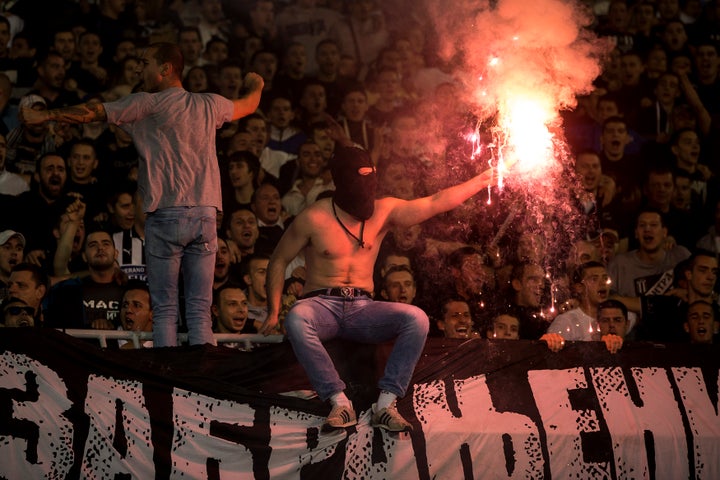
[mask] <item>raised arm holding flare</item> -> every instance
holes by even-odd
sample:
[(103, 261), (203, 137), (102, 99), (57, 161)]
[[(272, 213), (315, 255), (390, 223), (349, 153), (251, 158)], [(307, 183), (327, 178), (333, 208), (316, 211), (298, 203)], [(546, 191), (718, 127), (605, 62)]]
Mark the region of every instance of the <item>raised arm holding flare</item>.
[(443, 190), (431, 196), (408, 201), (396, 198), (375, 199), (376, 172), (368, 152), (348, 141), (337, 124), (332, 123), (331, 132), (337, 143), (335, 154), (331, 162), (331, 172), (336, 188), (333, 197), (317, 201), (302, 211), (284, 234), (269, 262), (267, 282), (269, 314), (260, 331), (266, 334), (272, 333), (277, 325), (286, 266), (299, 252), (304, 251), (306, 264), (305, 295), (289, 310), (284, 323), (289, 341), (321, 399), (330, 401), (333, 407), (324, 428), (340, 428), (354, 425), (357, 421), (352, 405), (344, 393), (345, 387), (321, 342), (337, 337), (346, 338), (365, 343), (378, 343), (395, 339), (395, 343), (379, 385), (381, 392), (373, 411), (372, 425), (390, 431), (403, 431), (413, 428), (397, 411), (394, 401), (405, 394), (415, 366), (424, 347), (428, 329), (428, 316), (416, 306), (399, 303), (373, 301), (373, 269), (381, 242), (391, 227), (413, 225), (458, 206), (480, 190), (496, 183), (496, 175), (490, 169), (463, 183)]

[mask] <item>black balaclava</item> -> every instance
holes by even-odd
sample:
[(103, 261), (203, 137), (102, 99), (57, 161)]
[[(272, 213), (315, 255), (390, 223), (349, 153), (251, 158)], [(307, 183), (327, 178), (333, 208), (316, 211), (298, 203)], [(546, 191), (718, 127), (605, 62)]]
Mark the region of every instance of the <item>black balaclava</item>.
[[(368, 152), (357, 144), (349, 146), (336, 145), (335, 151), (330, 163), (331, 174), (335, 185), (335, 191), (333, 195), (333, 200), (335, 204), (348, 213), (359, 220), (367, 220), (372, 216), (374, 209), (374, 204), (377, 186), (377, 178), (374, 166)], [(363, 168), (369, 172), (364, 175), (358, 172)]]

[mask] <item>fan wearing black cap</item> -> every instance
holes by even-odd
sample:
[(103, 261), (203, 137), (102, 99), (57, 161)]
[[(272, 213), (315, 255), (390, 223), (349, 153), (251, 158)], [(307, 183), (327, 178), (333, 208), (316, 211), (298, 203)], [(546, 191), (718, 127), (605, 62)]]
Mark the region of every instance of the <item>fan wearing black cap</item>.
[(345, 338), (364, 343), (395, 342), (383, 375), (379, 382), (380, 394), (377, 402), (373, 407), (372, 426), (391, 431), (409, 431), (413, 427), (397, 412), (395, 399), (403, 396), (408, 388), (414, 369), (424, 347), (429, 324), (427, 315), (417, 307), (403, 303), (373, 301), (373, 269), (381, 243), (390, 228), (397, 226), (411, 226), (458, 206), (477, 192), (498, 182), (494, 171), (487, 170), (465, 182), (441, 191), (431, 196), (407, 201), (393, 197), (375, 198), (377, 180), (375, 168), (368, 152), (348, 139), (341, 126), (329, 118), (331, 136), (337, 141), (330, 167), (336, 189), (332, 197), (318, 200), (302, 211), (284, 233), (272, 256), (268, 267), (267, 286), (269, 313), (259, 332), (266, 334), (272, 333), (278, 323), (286, 267), (300, 252), (304, 252), (307, 270), (303, 296), (292, 307), (285, 318), (284, 325), (296, 355), (321, 399), (333, 405), (323, 428), (343, 428), (357, 424), (357, 418), (352, 405), (344, 392), (345, 386), (321, 342), (335, 338)]

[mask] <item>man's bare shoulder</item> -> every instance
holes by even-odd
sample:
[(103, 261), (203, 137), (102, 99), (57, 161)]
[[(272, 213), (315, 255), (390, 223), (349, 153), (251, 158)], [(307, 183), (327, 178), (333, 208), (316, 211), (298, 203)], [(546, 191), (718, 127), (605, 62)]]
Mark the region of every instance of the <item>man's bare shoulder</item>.
[[(292, 224), (299, 223), (312, 229), (326, 225), (329, 220), (335, 221), (335, 215), (333, 211), (332, 199), (328, 198), (323, 198), (313, 203), (301, 211), (296, 217)], [(393, 197), (384, 197), (375, 201), (375, 210), (372, 216), (368, 221), (369, 224), (378, 224), (383, 225), (394, 208), (406, 201)]]
[(309, 205), (296, 215), (290, 226), (297, 228), (303, 229), (307, 231), (314, 230), (327, 223), (333, 217), (332, 208), (332, 204), (330, 203), (330, 199), (325, 198), (316, 201)]
[(384, 224), (391, 218), (393, 211), (402, 205), (407, 203), (409, 201), (394, 197), (387, 196), (376, 200), (375, 205), (375, 212), (374, 217)]
[(376, 200), (375, 204), (377, 208), (390, 209), (396, 206), (408, 201), (399, 198), (390, 196), (386, 196)]
[(296, 216), (296, 220), (304, 218), (307, 221), (319, 220), (332, 214), (332, 204), (330, 198), (322, 198), (309, 205), (305, 208)]

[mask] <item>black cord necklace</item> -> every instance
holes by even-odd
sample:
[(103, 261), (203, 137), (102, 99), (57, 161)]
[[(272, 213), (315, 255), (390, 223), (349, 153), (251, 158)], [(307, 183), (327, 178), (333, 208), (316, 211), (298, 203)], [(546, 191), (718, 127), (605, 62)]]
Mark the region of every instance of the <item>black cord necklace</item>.
[(336, 219), (340, 225), (345, 231), (349, 235), (355, 240), (357, 241), (360, 248), (364, 248), (365, 244), (363, 237), (364, 230), (365, 224), (365, 220), (362, 221), (360, 227), (359, 237), (353, 234), (341, 220), (337, 214), (335, 204), (333, 199), (332, 204), (333, 212)]

